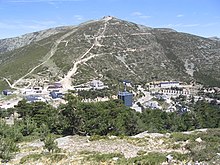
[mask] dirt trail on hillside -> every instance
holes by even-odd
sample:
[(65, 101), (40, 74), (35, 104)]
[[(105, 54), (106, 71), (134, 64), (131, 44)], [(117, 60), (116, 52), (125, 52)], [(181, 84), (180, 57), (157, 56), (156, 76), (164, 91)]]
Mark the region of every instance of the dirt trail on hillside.
[(63, 40), (75, 32), (77, 29), (74, 28), (73, 30), (60, 37), (60, 38), (55, 41), (50, 51), (45, 55), (44, 59), (45, 59), (44, 61), (33, 68), (26, 74), (20, 78), (11, 85), (11, 88), (17, 89), (21, 89), (17, 87), (16, 86), (20, 81), (21, 83), (23, 79), (32, 73), (39, 67), (46, 63), (52, 56), (53, 58), (53, 56), (57, 50), (58, 45), (60, 44), (62, 40)]
[(3, 80), (5, 80), (9, 86), (11, 88), (12, 88), (12, 84), (10, 82), (7, 78), (3, 78)]
[(101, 46), (100, 42), (99, 42), (104, 35), (104, 33), (105, 33), (108, 22), (110, 19), (106, 20), (103, 21), (105, 21), (104, 23), (104, 27), (99, 29), (97, 35), (94, 40), (94, 42), (90, 48), (78, 59), (75, 61), (73, 66), (65, 76), (64, 78), (60, 80), (60, 82), (62, 85), (65, 91), (66, 90), (71, 89), (72, 87), (72, 78), (76, 73), (78, 69), (78, 65), (82, 63), (84, 63), (91, 59), (92, 58), (96, 57), (97, 56), (101, 55), (103, 54), (98, 54), (92, 55), (88, 57), (86, 57), (95, 46)]

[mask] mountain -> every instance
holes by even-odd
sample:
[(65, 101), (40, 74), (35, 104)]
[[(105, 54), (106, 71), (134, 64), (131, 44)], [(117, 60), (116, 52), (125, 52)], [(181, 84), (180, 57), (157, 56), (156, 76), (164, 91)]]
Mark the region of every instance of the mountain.
[(209, 39), (216, 41), (220, 41), (220, 38), (219, 38), (215, 36), (216, 37), (210, 37)]
[(25, 35), (20, 37), (0, 40), (0, 88), (5, 88), (9, 85), (14, 88), (21, 86), (41, 85), (48, 82), (60, 81), (67, 90), (73, 84), (75, 85), (87, 82), (92, 79), (99, 79), (109, 83), (115, 83), (119, 80), (128, 79), (135, 83), (141, 83), (154, 80), (164, 80), (197, 81), (209, 85), (216, 86), (220, 86), (220, 41), (210, 39), (189, 34), (177, 32), (175, 30), (163, 28), (152, 28), (108, 16), (99, 20), (89, 21), (76, 26), (71, 26), (46, 30)]
[(70, 27), (56, 27), (58, 28), (47, 29), (49, 30), (44, 30), (37, 32), (26, 34), (19, 37), (11, 38), (4, 39), (0, 40), (0, 53), (2, 53), (16, 49), (30, 44), (34, 42), (36, 42), (55, 34), (59, 33), (68, 29)]

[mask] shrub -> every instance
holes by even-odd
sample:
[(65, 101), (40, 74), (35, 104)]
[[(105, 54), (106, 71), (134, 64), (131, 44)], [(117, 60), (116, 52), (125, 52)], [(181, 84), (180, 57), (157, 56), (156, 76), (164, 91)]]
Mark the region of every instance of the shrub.
[(90, 155), (85, 159), (90, 160), (92, 160), (98, 162), (104, 162), (109, 160), (113, 160), (111, 159), (115, 157), (121, 158), (125, 157), (121, 154), (119, 153), (113, 153), (103, 154), (99, 153), (95, 153), (91, 155)]
[(184, 154), (176, 152), (171, 152), (170, 155), (172, 155), (175, 160), (184, 161), (190, 160), (188, 159), (190, 158), (189, 154)]
[(172, 149), (178, 149), (182, 146), (179, 144), (178, 144), (174, 143), (172, 146)]
[(140, 155), (141, 156), (146, 154), (148, 152), (141, 150), (140, 149), (137, 153), (137, 155)]
[(0, 135), (0, 158), (4, 160), (4, 161), (8, 161), (13, 157), (13, 153), (18, 151), (19, 149), (12, 139), (8, 138), (2, 138)]
[(198, 137), (197, 136), (192, 134), (186, 134), (175, 132), (173, 133), (172, 133), (170, 137), (172, 138), (176, 141), (181, 141), (194, 140)]
[(54, 152), (60, 152), (60, 150), (57, 145), (57, 142), (55, 142), (55, 139), (52, 134), (49, 134), (44, 140), (44, 144), (45, 144), (44, 148), (48, 150), (48, 151), (53, 153)]
[(155, 152), (151, 152), (146, 155), (139, 156), (134, 158), (126, 159), (121, 159), (119, 162), (119, 164), (123, 165), (124, 164), (130, 164), (145, 165), (156, 165), (161, 164), (161, 163), (166, 161), (166, 157), (165, 154)]

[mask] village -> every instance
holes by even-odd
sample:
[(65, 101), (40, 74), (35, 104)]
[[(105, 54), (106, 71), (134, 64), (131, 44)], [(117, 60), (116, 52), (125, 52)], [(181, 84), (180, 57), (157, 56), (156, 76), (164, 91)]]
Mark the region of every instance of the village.
[[(177, 81), (157, 81), (149, 82), (143, 85), (134, 85), (129, 81), (121, 81), (123, 89), (118, 89), (117, 93), (111, 95), (107, 95), (103, 97), (89, 98), (83, 98), (83, 102), (90, 102), (107, 101), (111, 99), (121, 99), (125, 105), (137, 111), (138, 112), (142, 112), (142, 110), (147, 108), (152, 109), (158, 109), (162, 110), (166, 112), (173, 112), (177, 111), (181, 113), (190, 111), (190, 108), (177, 101), (176, 98), (184, 98), (186, 102), (194, 101), (198, 101), (200, 99), (204, 99), (209, 102), (215, 100), (220, 104), (220, 100), (199, 95), (202, 91), (203, 94), (218, 93), (220, 88), (204, 88), (202, 85), (193, 83), (189, 84), (183, 82)], [(70, 91), (63, 88), (62, 83), (58, 82), (53, 83), (40, 86), (35, 86), (27, 88), (22, 88), (18, 90), (3, 90), (0, 96), (0, 108), (3, 109), (13, 108), (20, 101), (23, 99), (27, 100), (28, 103), (42, 101), (50, 104), (54, 106), (54, 107), (58, 107), (61, 103), (65, 104), (64, 95)], [(77, 95), (81, 91), (97, 91), (106, 92), (102, 89), (109, 89), (108, 85), (105, 85), (102, 81), (93, 79), (89, 82), (72, 87), (71, 90)]]
[[(20, 90), (3, 90), (0, 96), (0, 111), (6, 109), (10, 111), (22, 100), (26, 100), (28, 106), (43, 106), (55, 107), (49, 110), (46, 115), (50, 114), (51, 116), (55, 113), (51, 111), (58, 109), (61, 104), (65, 107), (71, 107), (71, 101), (66, 101), (65, 95), (69, 93), (82, 98), (79, 104), (89, 108), (84, 110), (87, 117), (84, 121), (90, 123), (94, 121), (97, 123), (108, 123), (108, 121), (114, 120), (112, 114), (120, 117), (123, 115), (128, 117), (123, 122), (136, 120), (135, 116), (140, 115), (138, 120), (148, 127), (142, 127), (146, 129), (144, 130), (140, 127), (141, 133), (132, 136), (128, 136), (122, 139), (120, 136), (94, 135), (79, 136), (78, 134), (61, 137), (56, 139), (57, 146), (64, 151), (68, 156), (63, 161), (69, 160), (71, 156), (67, 154), (79, 153), (85, 150), (111, 154), (118, 151), (124, 155), (126, 161), (134, 157), (138, 158), (145, 155), (139, 155), (140, 152), (161, 152), (162, 147), (163, 161), (172, 162), (180, 162), (179, 158), (174, 154), (188, 155), (190, 152), (187, 145), (193, 143), (199, 143), (201, 144), (205, 142), (203, 136), (205, 136), (207, 129), (199, 129), (204, 135), (197, 135), (198, 130), (179, 133), (155, 133), (160, 127), (160, 122), (165, 121), (169, 123), (166, 117), (174, 116), (170, 123), (172, 123), (170, 129), (174, 129), (179, 130), (182, 125), (185, 126), (191, 122), (190, 112), (194, 112), (193, 106), (189, 106), (200, 100), (205, 100), (216, 105), (220, 103), (219, 99), (210, 97), (220, 92), (218, 87), (210, 88), (206, 88), (199, 84), (192, 83), (188, 84), (184, 82), (176, 81), (156, 81), (150, 82), (140, 85), (127, 80), (123, 80), (113, 87), (97, 79), (94, 79), (86, 83), (72, 87), (71, 90), (66, 90), (60, 82), (49, 83), (42, 86), (39, 85), (27, 88), (20, 88)], [(43, 151), (45, 151), (45, 142), (38, 140), (26, 143), (20, 148), (20, 152), (10, 162), (20, 162), (29, 155), (36, 153), (40, 153), (40, 157), (44, 157)], [(5, 126), (11, 127), (15, 127), (17, 122), (26, 122), (27, 119), (23, 120), (20, 118), (21, 113), (14, 112), (11, 114), (3, 117), (5, 122)], [(175, 136), (180, 136), (179, 134), (183, 134), (182, 136), (187, 136), (187, 141), (176, 141)], [(22, 147), (29, 147), (33, 145), (37, 146), (35, 151), (27, 152)], [(183, 124), (178, 125), (178, 120), (189, 115), (188, 119), (182, 121)], [(189, 139), (195, 133), (197, 138), (192, 143)], [(101, 121), (96, 121), (96, 118), (93, 118), (93, 113), (96, 114)], [(112, 116), (103, 120), (102, 116), (107, 116), (106, 113)], [(39, 115), (40, 123), (42, 125), (43, 118)], [(185, 127), (180, 131), (185, 131), (189, 128)], [(195, 163), (199, 163), (197, 156)], [(119, 162), (122, 158), (117, 157)], [(102, 108), (107, 107), (108, 111)], [(98, 140), (91, 139), (98, 137)], [(87, 110), (92, 110), (89, 114)], [(50, 123), (46, 119), (45, 123)], [(211, 154), (216, 154), (214, 150)], [(163, 114), (165, 118), (160, 117)], [(119, 123), (123, 120), (120, 118)], [(164, 132), (165, 125), (162, 129)], [(121, 104), (117, 99), (121, 100)], [(19, 105), (15, 108), (19, 109)], [(133, 127), (129, 127), (128, 131)], [(105, 130), (111, 131), (109, 128)], [(112, 88), (117, 89), (112, 91)], [(77, 102), (72, 103), (77, 105)], [(112, 102), (115, 107), (112, 107)], [(102, 112), (105, 115), (101, 116)], [(158, 126), (157, 121), (160, 121)], [(94, 104), (93, 102), (100, 102)], [(157, 124), (150, 124), (153, 122)], [(141, 146), (138, 145), (140, 141)], [(43, 126), (39, 127), (44, 129)], [(111, 94), (107, 93), (111, 91)]]

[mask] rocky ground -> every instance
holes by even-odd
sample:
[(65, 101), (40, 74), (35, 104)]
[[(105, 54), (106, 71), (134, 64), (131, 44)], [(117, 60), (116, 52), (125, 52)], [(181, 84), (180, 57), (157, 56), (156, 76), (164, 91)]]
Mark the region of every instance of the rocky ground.
[[(93, 163), (101, 164), (99, 161), (91, 159), (87, 159), (87, 157), (91, 157), (98, 154), (103, 154), (107, 155), (116, 154), (116, 156), (111, 158), (111, 164), (117, 164), (118, 159), (123, 159), (117, 156), (117, 154), (122, 155), (124, 160), (128, 160), (132, 158), (137, 157), (143, 154), (154, 153), (162, 153), (165, 155), (169, 155), (169, 153), (174, 153), (185, 154), (189, 152), (185, 147), (187, 142), (174, 142), (170, 134), (164, 134), (143, 132), (143, 133), (130, 137), (125, 137), (107, 136), (103, 137), (97, 136), (92, 137), (86, 136), (80, 136), (76, 135), (63, 137), (56, 139), (58, 146), (61, 150), (61, 153), (57, 154), (59, 159), (59, 160), (53, 163), (54, 159), (49, 156), (51, 156), (43, 147), (44, 143), (39, 140), (37, 140), (30, 142), (20, 143), (20, 153), (17, 154), (14, 159), (7, 163), (8, 165), (15, 164), (22, 164), (20, 163), (29, 164), (48, 164), (48, 162), (54, 164), (95, 164)], [(110, 160), (105, 160), (108, 162)], [(42, 155), (39, 157), (37, 156)]]

